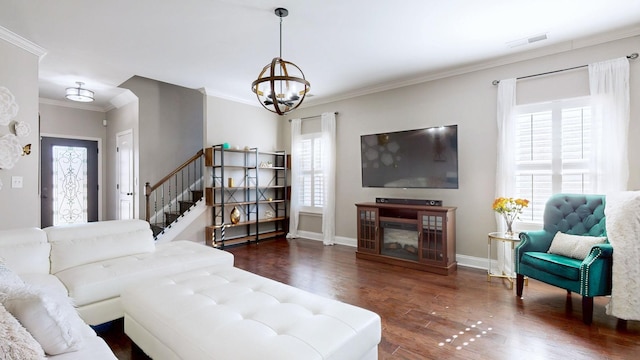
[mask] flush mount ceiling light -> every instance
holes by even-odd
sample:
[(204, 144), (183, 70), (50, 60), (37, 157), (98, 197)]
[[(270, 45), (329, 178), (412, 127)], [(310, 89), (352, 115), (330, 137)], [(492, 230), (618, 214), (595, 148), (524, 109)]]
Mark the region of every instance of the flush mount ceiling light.
[(71, 87), (66, 89), (66, 98), (73, 101), (84, 102), (90, 102), (94, 101), (94, 92), (90, 90), (82, 88), (83, 82), (75, 82), (79, 87)]
[(310, 83), (306, 80), (302, 71), (298, 66), (291, 62), (282, 59), (282, 18), (288, 16), (288, 10), (283, 8), (276, 8), (275, 13), (280, 19), (280, 54), (264, 67), (260, 73), (257, 80), (252, 83), (252, 91), (256, 94), (259, 101), (263, 107), (272, 112), (283, 115), (297, 108), (302, 102), (310, 89)]

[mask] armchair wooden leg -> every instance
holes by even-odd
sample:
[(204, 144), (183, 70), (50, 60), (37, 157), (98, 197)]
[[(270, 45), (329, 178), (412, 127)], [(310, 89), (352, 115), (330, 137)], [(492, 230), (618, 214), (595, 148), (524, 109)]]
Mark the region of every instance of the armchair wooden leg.
[(516, 277), (516, 292), (518, 297), (522, 297), (524, 282), (524, 275), (520, 274), (517, 274)]
[(592, 324), (593, 314), (593, 297), (591, 297), (583, 296), (582, 300), (583, 322), (588, 325)]

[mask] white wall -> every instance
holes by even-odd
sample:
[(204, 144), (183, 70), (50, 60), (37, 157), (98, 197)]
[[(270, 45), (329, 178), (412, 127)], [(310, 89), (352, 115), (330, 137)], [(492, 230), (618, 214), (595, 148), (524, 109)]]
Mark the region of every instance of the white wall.
[[(497, 132), (496, 119), (496, 99), (497, 87), (491, 84), (493, 80), (527, 75), (581, 65), (627, 55), (640, 49), (640, 36), (626, 39), (478, 71), (355, 98), (299, 109), (287, 118), (314, 116), (327, 111), (338, 111), (337, 122), (337, 176), (336, 235), (352, 239), (356, 237), (356, 211), (354, 203), (374, 201), (376, 197), (439, 199), (447, 206), (457, 206), (457, 254), (486, 258), (487, 244), (487, 233), (496, 230), (495, 216), (491, 208), (495, 193), (496, 149)], [(451, 190), (423, 189), (377, 189), (361, 187), (359, 135), (443, 125), (458, 124), (459, 164), (459, 189)], [(564, 73), (534, 80), (518, 82), (519, 100), (542, 100), (574, 94), (588, 94), (588, 80), (583, 77)], [(640, 134), (640, 68), (640, 60), (631, 60), (631, 122), (629, 134), (630, 177), (629, 189), (640, 189), (640, 169), (636, 166), (640, 160), (640, 144), (634, 141)], [(301, 230), (316, 231), (318, 220), (301, 216)], [(290, 129), (285, 119), (280, 119), (286, 151), (290, 151)], [(304, 228), (306, 221), (312, 229)]]
[[(19, 107), (17, 115), (8, 126), (0, 126), (0, 136), (10, 133), (16, 121), (28, 123), (31, 130), (30, 136), (18, 138), (21, 145), (31, 144), (31, 155), (23, 156), (12, 169), (0, 169), (0, 180), (3, 184), (0, 194), (0, 230), (24, 227), (40, 227), (40, 209), (39, 176), (38, 168), (40, 152), (38, 129), (38, 56), (33, 53), (18, 47), (0, 38), (0, 86), (5, 87), (12, 93)], [(21, 176), (23, 180), (23, 188), (11, 188), (11, 181), (13, 176)]]

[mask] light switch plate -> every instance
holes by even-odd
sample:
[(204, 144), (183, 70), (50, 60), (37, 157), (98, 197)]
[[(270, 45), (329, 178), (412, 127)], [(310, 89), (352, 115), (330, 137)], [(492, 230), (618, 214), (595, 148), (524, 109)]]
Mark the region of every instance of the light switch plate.
[(12, 176), (11, 179), (11, 187), (14, 188), (22, 188), (23, 186), (23, 177), (21, 176)]

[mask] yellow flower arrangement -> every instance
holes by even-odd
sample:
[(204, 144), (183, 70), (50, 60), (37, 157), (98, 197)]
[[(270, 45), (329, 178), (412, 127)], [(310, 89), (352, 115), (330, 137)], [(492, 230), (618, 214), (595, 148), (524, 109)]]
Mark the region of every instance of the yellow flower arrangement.
[(512, 233), (512, 225), (514, 220), (518, 218), (520, 214), (522, 214), (524, 208), (528, 206), (530, 200), (518, 198), (516, 199), (512, 198), (500, 197), (494, 200), (492, 208), (496, 212), (502, 215), (506, 221), (507, 227), (507, 233)]

